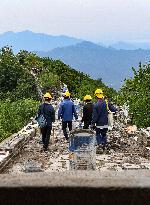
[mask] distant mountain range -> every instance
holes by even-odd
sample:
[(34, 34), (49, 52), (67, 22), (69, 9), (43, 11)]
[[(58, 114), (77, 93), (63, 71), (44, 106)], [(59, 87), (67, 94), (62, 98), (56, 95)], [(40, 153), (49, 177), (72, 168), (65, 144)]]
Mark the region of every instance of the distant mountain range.
[(109, 45), (112, 47), (116, 49), (132, 50), (139, 49), (150, 50), (150, 41), (146, 42), (139, 42), (141, 41), (137, 42), (131, 42), (133, 43), (120, 41), (118, 42), (117, 42), (113, 44)]
[(75, 45), (66, 47), (53, 49), (52, 51), (46, 52), (38, 52), (36, 53), (40, 56), (46, 56), (50, 57), (54, 59), (59, 59), (76, 69), (84, 72), (88, 74), (94, 78), (102, 78), (102, 80), (110, 86), (119, 89), (119, 88), (124, 80), (124, 79), (132, 76), (132, 67), (137, 67), (139, 63), (140, 62), (144, 63), (150, 60), (150, 50), (141, 50), (143, 49), (135, 50), (118, 50), (111, 48), (106, 48), (90, 42), (85, 41)]
[(50, 50), (58, 47), (62, 47), (76, 44), (82, 42), (83, 40), (66, 36), (61, 35), (59, 36), (54, 36), (40, 33), (36, 33), (26, 30), (27, 31), (18, 32), (16, 33), (11, 31), (7, 32), (4, 33), (0, 35), (0, 47), (7, 46), (5, 45), (12, 46), (13, 51), (16, 53), (20, 51), (20, 50), (35, 51), (35, 50), (40, 51), (50, 51)]
[[(137, 67), (140, 62), (144, 63), (150, 60), (150, 43), (139, 43), (137, 42), (133, 44), (126, 42), (118, 42), (110, 45), (109, 47), (102, 43), (96, 44), (79, 39), (61, 35), (59, 36), (54, 36), (40, 33), (36, 33), (26, 30), (28, 31), (16, 32), (7, 32), (0, 35), (0, 47), (7, 46), (5, 45), (12, 46), (13, 51), (16, 53), (22, 50), (32, 51), (36, 52), (40, 56), (47, 56), (54, 59), (59, 59), (63, 61), (67, 64), (78, 70), (82, 71), (88, 74), (94, 78), (101, 78), (108, 85), (118, 89), (121, 85), (124, 79), (132, 76), (132, 67)], [(140, 46), (144, 48), (149, 50), (144, 50), (139, 47)]]

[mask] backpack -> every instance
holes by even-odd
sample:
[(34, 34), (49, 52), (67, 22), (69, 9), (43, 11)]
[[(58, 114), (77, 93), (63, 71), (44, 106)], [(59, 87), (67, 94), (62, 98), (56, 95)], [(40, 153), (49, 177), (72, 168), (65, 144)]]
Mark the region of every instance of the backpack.
[(41, 113), (42, 111), (41, 115), (39, 115), (36, 119), (36, 120), (38, 123), (40, 128), (42, 128), (46, 126), (47, 124), (46, 120), (44, 116), (44, 107), (46, 106), (42, 106)]

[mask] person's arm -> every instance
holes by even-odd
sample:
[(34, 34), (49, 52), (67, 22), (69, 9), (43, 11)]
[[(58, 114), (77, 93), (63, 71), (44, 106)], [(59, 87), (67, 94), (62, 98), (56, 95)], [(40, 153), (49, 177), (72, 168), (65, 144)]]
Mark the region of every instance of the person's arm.
[(41, 107), (43, 105), (40, 105), (38, 109), (37, 115), (36, 115), (35, 119), (36, 121), (41, 114), (42, 114)]
[(58, 118), (59, 120), (62, 116), (62, 102), (59, 107), (58, 114)]
[(108, 103), (109, 110), (112, 112), (117, 112), (118, 111), (117, 108), (116, 108), (110, 103)]
[(53, 105), (52, 108), (52, 113), (51, 114), (52, 122), (55, 122), (55, 111)]
[(98, 118), (98, 114), (97, 107), (95, 104), (93, 108), (92, 118), (91, 125), (93, 125), (97, 122)]
[(38, 110), (38, 114), (36, 115), (40, 116), (42, 113), (42, 105), (40, 105)]
[(84, 105), (83, 110), (83, 114), (81, 122), (85, 121), (86, 111), (86, 107)]
[(72, 106), (74, 116), (77, 121), (78, 117), (75, 107), (74, 103)]

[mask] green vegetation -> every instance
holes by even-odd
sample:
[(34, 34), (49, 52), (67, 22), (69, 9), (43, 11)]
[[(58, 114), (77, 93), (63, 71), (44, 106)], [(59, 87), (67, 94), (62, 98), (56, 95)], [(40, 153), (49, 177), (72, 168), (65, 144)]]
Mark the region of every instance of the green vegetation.
[(0, 141), (21, 129), (25, 125), (29, 122), (31, 117), (35, 116), (40, 103), (37, 91), (37, 80), (43, 92), (49, 91), (57, 94), (57, 91), (60, 90), (62, 82), (63, 83), (67, 84), (70, 91), (73, 97), (77, 97), (81, 99), (87, 94), (94, 96), (94, 92), (97, 88), (101, 88), (107, 96), (113, 100), (117, 99), (116, 102), (122, 106), (125, 102), (129, 107), (129, 111), (133, 124), (135, 124), (139, 127), (143, 127), (150, 126), (150, 65), (139, 65), (139, 70), (136, 72), (134, 68), (134, 78), (126, 80), (118, 95), (115, 90), (106, 86), (101, 79), (94, 80), (82, 72), (77, 71), (73, 69), (59, 60), (53, 60), (49, 58), (39, 58), (36, 54), (25, 51), (21, 51), (16, 55), (13, 54), (11, 48), (5, 47), (0, 50), (0, 122)]
[(106, 86), (100, 79), (94, 80), (87, 75), (73, 69), (59, 60), (53, 60), (49, 58), (39, 58), (36, 54), (25, 51), (21, 51), (16, 55), (13, 54), (11, 48), (5, 47), (0, 50), (0, 122), (0, 141), (21, 129), (25, 125), (29, 122), (31, 117), (35, 116), (40, 102), (38, 97), (36, 79), (41, 87), (43, 92), (49, 91), (57, 94), (57, 91), (60, 90), (62, 82), (63, 83), (67, 84), (70, 91), (73, 97), (77, 97), (81, 99), (87, 94), (94, 96), (94, 89), (101, 88), (108, 97), (114, 100), (116, 99), (117, 103), (121, 105), (125, 103), (129, 106), (129, 111), (133, 124), (135, 124), (139, 127), (143, 127), (150, 126), (150, 65), (139, 65), (139, 70), (136, 72), (134, 68), (134, 78), (126, 80), (118, 95), (115, 90)]
[(26, 99), (22, 100), (18, 100), (14, 102), (8, 101), (10, 100), (0, 101), (0, 141), (0, 142), (7, 137), (21, 129), (24, 125), (26, 125), (31, 117), (35, 116), (35, 114), (37, 111), (38, 106), (39, 104), (38, 102), (31, 99)]
[(72, 93), (73, 97), (77, 97), (83, 100), (83, 97), (87, 94), (95, 95), (94, 94), (95, 89), (99, 88), (103, 89), (104, 93), (110, 98), (113, 99), (116, 94), (116, 91), (113, 89), (108, 87), (103, 83), (102, 83), (101, 79), (97, 80), (95, 80), (91, 78), (87, 75), (82, 72), (76, 71), (78, 70), (73, 69), (69, 66), (65, 64), (59, 60), (54, 60), (47, 58), (42, 58), (43, 63), (44, 67), (49, 72), (54, 74), (57, 76), (59, 76), (59, 80), (67, 85), (70, 92)]
[(118, 100), (117, 100), (119, 104), (124, 104), (125, 102), (128, 106), (129, 104), (129, 113), (132, 120), (132, 123), (137, 125), (139, 127), (145, 127), (150, 126), (150, 65), (145, 65), (139, 64), (139, 69), (137, 72), (134, 68), (133, 70), (134, 74), (134, 77), (131, 79), (126, 80), (125, 83), (121, 89), (119, 93)]
[(22, 127), (28, 123), (31, 117), (35, 116), (35, 115), (37, 111), (37, 106), (39, 105), (37, 92), (36, 89), (34, 78), (30, 73), (26, 66), (24, 66), (20, 63), (19, 59), (19, 55), (15, 56), (10, 48), (6, 47), (5, 47), (1, 49), (0, 54), (0, 114), (0, 141), (1, 141), (7, 137), (21, 129)]
[(109, 97), (113, 98), (116, 93), (114, 90), (109, 88), (103, 84), (101, 80), (92, 80), (89, 76), (75, 70), (70, 67), (62, 62), (58, 60), (54, 60), (47, 58), (39, 58), (36, 54), (22, 50), (15, 56), (11, 48), (7, 47), (3, 47), (0, 51), (0, 114), (0, 141), (1, 141), (15, 132), (19, 130), (30, 121), (30, 118), (36, 115), (37, 109), (40, 102), (38, 97), (36, 81), (38, 78), (38, 83), (41, 87), (43, 92), (49, 91), (57, 94), (57, 91), (61, 89), (61, 84), (63, 83), (67, 84), (70, 92), (72, 93), (73, 97), (78, 97), (83, 99), (84, 95), (89, 94), (94, 94), (95, 88), (102, 88)]
[(56, 90), (60, 89), (60, 80), (58, 76), (58, 75), (55, 74), (46, 70), (47, 71), (42, 72), (41, 76), (40, 74), (38, 80), (39, 80), (39, 84), (41, 88), (43, 91), (43, 92), (48, 90), (50, 89), (52, 91), (56, 89)]
[(32, 76), (27, 68), (21, 64), (20, 64), (18, 56), (15, 56), (10, 48), (6, 47), (4, 47), (0, 52), (0, 100), (9, 98), (12, 101), (14, 101), (26, 98), (31, 98), (35, 100), (39, 99), (37, 97), (36, 89), (33, 76)]

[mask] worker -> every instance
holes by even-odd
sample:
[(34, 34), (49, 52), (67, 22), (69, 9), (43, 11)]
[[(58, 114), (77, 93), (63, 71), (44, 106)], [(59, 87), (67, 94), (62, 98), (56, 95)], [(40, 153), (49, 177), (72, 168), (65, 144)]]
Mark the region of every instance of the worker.
[(111, 112), (115, 112), (118, 110), (115, 107), (108, 102), (108, 105), (104, 98), (104, 95), (102, 90), (101, 89), (97, 89), (95, 92), (95, 95), (98, 101), (97, 102), (94, 106), (93, 109), (92, 120), (91, 124), (91, 128), (93, 128), (95, 125), (96, 123), (96, 136), (97, 144), (99, 145), (101, 144), (104, 150), (107, 143), (107, 136), (106, 136), (108, 129), (108, 108)]
[(58, 114), (58, 119), (62, 118), (62, 127), (63, 133), (65, 137), (65, 138), (68, 142), (68, 137), (67, 128), (68, 126), (70, 132), (72, 129), (72, 121), (74, 116), (77, 121), (78, 118), (74, 104), (70, 99), (70, 95), (69, 91), (66, 91), (64, 94), (64, 98), (63, 102), (61, 102), (59, 107)]
[(81, 122), (85, 122), (84, 123), (83, 129), (88, 129), (91, 124), (93, 109), (93, 103), (91, 102), (92, 98), (90, 95), (86, 95), (84, 98), (85, 106), (84, 104), (83, 110), (83, 114)]
[(46, 121), (46, 125), (43, 127), (41, 127), (42, 140), (43, 146), (43, 150), (46, 151), (47, 151), (49, 143), (52, 127), (52, 122), (56, 121), (55, 120), (55, 113), (54, 108), (50, 103), (52, 98), (51, 94), (47, 92), (44, 96), (44, 103), (39, 106), (38, 115), (39, 117), (42, 113)]

